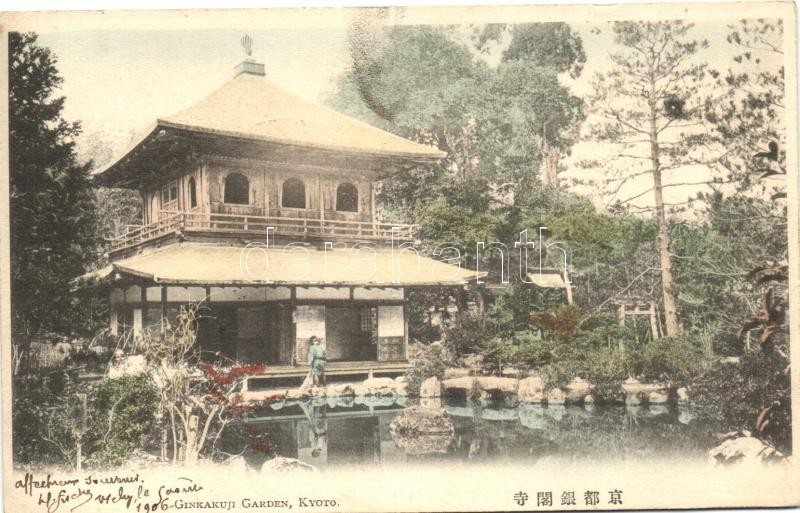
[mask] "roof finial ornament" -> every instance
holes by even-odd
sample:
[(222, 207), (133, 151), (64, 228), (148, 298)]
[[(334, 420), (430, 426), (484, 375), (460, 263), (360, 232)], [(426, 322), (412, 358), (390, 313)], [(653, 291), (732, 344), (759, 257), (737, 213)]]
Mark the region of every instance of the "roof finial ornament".
[(245, 34), (241, 39), (240, 43), (246, 53), (248, 59), (252, 57), (252, 52), (253, 40), (249, 34)]
[(246, 34), (241, 37), (240, 43), (246, 54), (245, 58), (235, 69), (235, 77), (244, 74), (258, 76), (262, 77), (265, 76), (265, 68), (264, 64), (256, 62), (252, 57), (253, 39), (249, 34)]

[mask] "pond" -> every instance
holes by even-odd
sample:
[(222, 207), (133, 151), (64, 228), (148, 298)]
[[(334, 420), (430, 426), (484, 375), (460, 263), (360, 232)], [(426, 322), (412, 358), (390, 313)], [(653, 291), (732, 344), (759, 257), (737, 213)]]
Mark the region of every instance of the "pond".
[(452, 420), (454, 433), (433, 444), (433, 450), (408, 450), (407, 444), (398, 444), (390, 430), (392, 420), (415, 402), (399, 404), (391, 399), (374, 398), (358, 403), (352, 400), (342, 403), (322, 399), (272, 404), (243, 421), (229, 425), (221, 443), (221, 449), (228, 454), (242, 454), (250, 467), (259, 467), (268, 459), (277, 456), (295, 458), (322, 471), (351, 466), (393, 466), (447, 462), (468, 465), (487, 463), (577, 463), (584, 461), (652, 462), (657, 459), (705, 460), (708, 449), (714, 446), (714, 427), (703, 421), (692, 409), (675, 406), (631, 406), (609, 405), (563, 406), (522, 405), (512, 408), (497, 404), (480, 404), (469, 401), (451, 401), (441, 404)]

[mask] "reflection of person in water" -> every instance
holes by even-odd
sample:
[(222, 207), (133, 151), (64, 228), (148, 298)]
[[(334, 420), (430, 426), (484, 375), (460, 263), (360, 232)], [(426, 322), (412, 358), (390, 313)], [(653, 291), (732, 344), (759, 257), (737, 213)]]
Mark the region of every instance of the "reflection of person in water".
[(300, 405), (309, 423), (309, 439), (312, 451), (311, 454), (314, 458), (319, 457), (323, 449), (325, 449), (327, 444), (327, 428), (326, 407), (325, 403), (319, 404), (315, 404), (312, 402), (302, 402)]
[(325, 348), (320, 344), (320, 340), (317, 336), (313, 336), (309, 339), (310, 343), (308, 354), (308, 361), (314, 387), (315, 386), (325, 386), (325, 365), (326, 361)]

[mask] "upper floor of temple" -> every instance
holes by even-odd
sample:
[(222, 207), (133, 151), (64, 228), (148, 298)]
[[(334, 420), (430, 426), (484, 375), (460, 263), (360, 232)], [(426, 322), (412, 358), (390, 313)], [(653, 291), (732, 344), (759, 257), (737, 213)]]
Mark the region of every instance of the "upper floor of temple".
[(143, 200), (143, 224), (131, 226), (112, 242), (110, 258), (116, 260), (152, 247), (183, 241), (231, 243), (264, 241), (269, 227), (274, 242), (305, 241), (316, 245), (327, 241), (388, 243), (413, 240), (413, 226), (379, 221), (375, 199), (377, 182), (393, 174), (437, 161), (444, 155), (440, 151), (403, 138), (285, 92), (264, 77), (264, 66), (249, 60), (237, 66), (235, 77), (199, 102), (174, 115), (159, 120), (119, 158), (93, 173), (98, 185), (138, 189)]

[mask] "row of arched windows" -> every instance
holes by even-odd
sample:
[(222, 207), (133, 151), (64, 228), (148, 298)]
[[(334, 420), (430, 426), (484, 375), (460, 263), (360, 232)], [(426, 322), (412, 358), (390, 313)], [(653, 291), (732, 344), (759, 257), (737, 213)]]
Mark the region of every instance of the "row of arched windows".
[[(249, 192), (249, 180), (244, 175), (237, 173), (231, 173), (225, 178), (224, 189), (224, 203), (246, 205), (250, 203)], [(281, 194), (281, 207), (306, 209), (306, 194), (304, 181), (296, 178), (289, 178), (283, 182)], [(345, 182), (338, 185), (337, 190), (335, 207), (337, 211), (352, 212), (358, 212), (358, 189), (351, 183)], [(190, 191), (192, 186), (193, 180), (190, 184)]]

